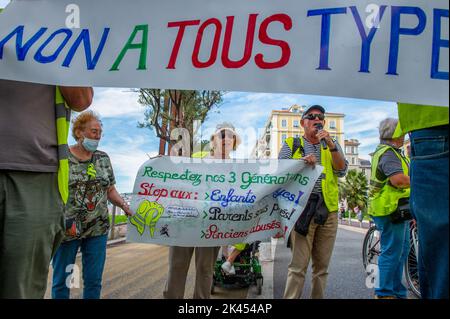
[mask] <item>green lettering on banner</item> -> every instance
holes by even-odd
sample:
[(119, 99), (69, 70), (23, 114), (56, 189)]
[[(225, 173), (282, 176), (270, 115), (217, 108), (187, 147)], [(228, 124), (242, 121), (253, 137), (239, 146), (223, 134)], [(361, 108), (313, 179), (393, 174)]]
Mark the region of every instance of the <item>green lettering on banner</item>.
[[(128, 50), (133, 49), (141, 49), (140, 55), (139, 64), (138, 70), (146, 70), (146, 63), (148, 43), (148, 25), (138, 25), (134, 28), (133, 32), (110, 70), (111, 71), (117, 71), (119, 66)], [(142, 42), (135, 44), (133, 42), (137, 35), (140, 30), (142, 33)]]

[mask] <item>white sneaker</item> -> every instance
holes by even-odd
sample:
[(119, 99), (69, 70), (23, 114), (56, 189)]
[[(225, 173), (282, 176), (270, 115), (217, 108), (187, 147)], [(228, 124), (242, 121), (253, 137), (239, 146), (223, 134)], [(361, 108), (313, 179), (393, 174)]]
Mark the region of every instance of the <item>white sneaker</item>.
[(221, 268), (228, 274), (234, 275), (235, 273), (235, 269), (234, 267), (230, 262), (226, 261), (226, 262), (222, 264)]

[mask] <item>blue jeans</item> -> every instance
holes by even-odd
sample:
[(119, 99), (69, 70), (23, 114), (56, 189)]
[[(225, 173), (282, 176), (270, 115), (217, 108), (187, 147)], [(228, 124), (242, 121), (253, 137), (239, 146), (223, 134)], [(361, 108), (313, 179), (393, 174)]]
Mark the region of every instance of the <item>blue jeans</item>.
[(424, 129), (412, 132), (410, 137), (411, 141), (411, 208), (417, 222), (419, 241), (419, 258), (418, 262), (420, 287), (422, 298), (429, 299), (449, 299), (449, 168), (448, 125), (428, 129)]
[(407, 289), (402, 283), (404, 266), (408, 256), (410, 248), (409, 243), (409, 222), (407, 221), (396, 224), (391, 223), (389, 216), (384, 216), (382, 217), (373, 217), (376, 226), (380, 232), (381, 253), (378, 259), (379, 277), (379, 287), (375, 287), (375, 294), (378, 296), (393, 296), (399, 298), (407, 298)]
[(56, 253), (53, 259), (53, 272), (52, 299), (70, 299), (70, 290), (66, 283), (68, 277), (72, 272), (73, 268), (67, 267), (75, 264), (76, 255), (80, 246), (82, 255), (82, 268), (84, 289), (83, 290), (83, 299), (100, 299), (102, 284), (102, 278), (106, 256), (106, 252), (107, 234), (102, 236), (92, 237), (79, 240), (68, 241), (61, 244)]

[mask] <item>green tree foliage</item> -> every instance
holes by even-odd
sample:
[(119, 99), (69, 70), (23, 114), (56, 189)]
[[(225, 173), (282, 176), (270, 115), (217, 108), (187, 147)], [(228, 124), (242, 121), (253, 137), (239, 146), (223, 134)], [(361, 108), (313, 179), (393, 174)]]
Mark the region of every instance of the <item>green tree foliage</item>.
[(348, 208), (352, 210), (357, 206), (363, 211), (365, 211), (367, 207), (368, 203), (368, 182), (366, 176), (361, 172), (354, 170), (349, 170), (345, 178), (345, 181), (339, 181), (339, 195), (341, 200), (347, 199)]
[[(215, 106), (220, 106), (223, 99), (223, 91), (172, 90), (152, 89), (140, 89), (138, 102), (145, 107), (144, 117), (144, 121), (139, 123), (137, 127), (144, 128), (155, 129), (157, 137), (173, 144), (177, 141), (171, 141), (169, 130), (165, 127), (176, 128), (187, 128), (191, 137), (191, 144), (195, 143), (192, 139), (198, 127), (194, 127), (194, 121), (198, 120), (201, 125), (206, 119), (209, 111)], [(202, 141), (194, 141), (198, 144)]]

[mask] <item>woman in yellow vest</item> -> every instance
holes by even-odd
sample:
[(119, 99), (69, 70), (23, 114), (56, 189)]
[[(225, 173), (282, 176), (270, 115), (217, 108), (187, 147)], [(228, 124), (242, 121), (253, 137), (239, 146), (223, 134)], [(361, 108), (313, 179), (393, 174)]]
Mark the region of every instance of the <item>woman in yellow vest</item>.
[[(195, 250), (196, 278), (193, 299), (210, 299), (214, 267), (220, 247), (188, 247), (170, 246), (169, 251), (169, 270), (168, 277), (163, 294), (164, 298), (169, 299), (183, 299), (184, 297), (186, 279), (191, 259)], [(210, 141), (211, 149), (210, 153), (201, 152), (191, 155), (195, 158), (205, 158), (226, 159), (230, 159), (230, 153), (237, 148), (241, 141), (232, 124), (226, 122), (221, 124), (217, 125), (215, 133), (211, 136)]]
[(409, 250), (409, 216), (400, 215), (399, 204), (403, 202), (407, 203), (410, 195), (409, 161), (402, 153), (400, 149), (404, 143), (404, 136), (393, 138), (398, 121), (397, 119), (387, 118), (379, 124), (380, 142), (373, 156), (372, 162), (370, 186), (370, 196), (368, 213), (372, 216), (377, 228), (380, 232), (381, 253), (378, 259), (379, 279), (379, 284), (375, 289), (375, 299), (388, 299), (407, 298), (407, 289), (402, 283), (404, 264), (408, 258)]

